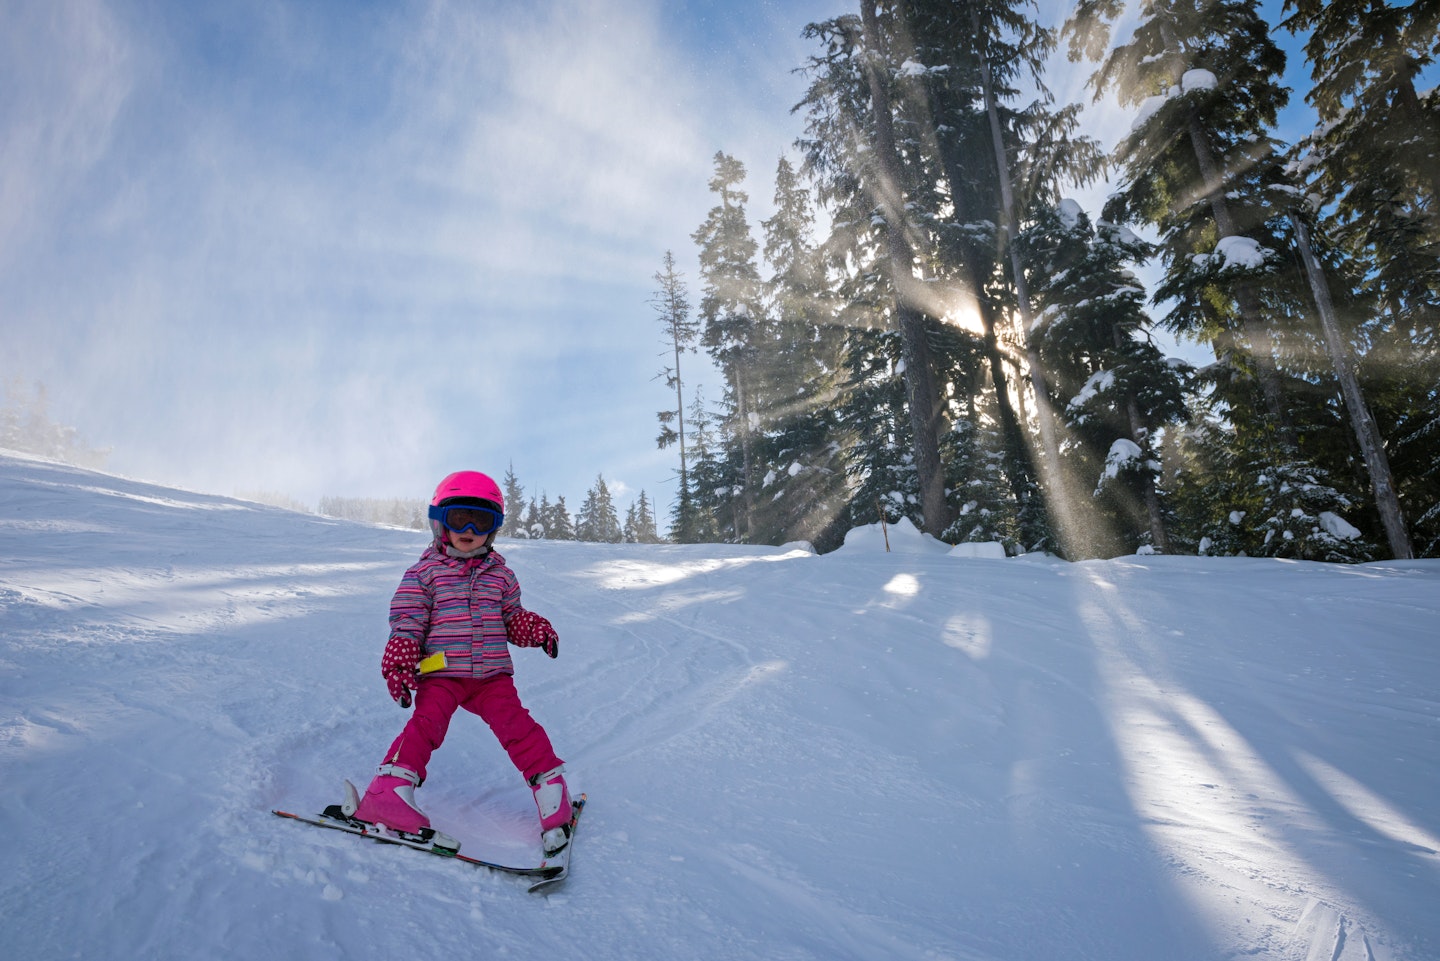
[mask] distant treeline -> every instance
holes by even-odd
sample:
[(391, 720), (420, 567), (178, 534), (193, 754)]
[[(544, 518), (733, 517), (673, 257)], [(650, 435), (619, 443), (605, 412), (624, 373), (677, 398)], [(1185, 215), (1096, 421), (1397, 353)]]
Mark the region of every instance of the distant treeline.
[(325, 496), (319, 502), (318, 513), (325, 516), (367, 523), (382, 524), (423, 530), (428, 526), (426, 501), (421, 500), (360, 498)]
[(53, 458), (63, 462), (89, 468), (102, 468), (110, 453), (109, 449), (94, 449), (83, 443), (76, 428), (56, 424), (49, 416), (47, 391), (43, 383), (36, 381), (32, 384), (19, 377), (7, 377), (1, 386), (0, 405), (0, 447)]
[[(605, 543), (656, 543), (663, 540), (656, 527), (653, 503), (643, 489), (628, 507), (622, 520), (603, 476), (597, 476), (595, 485), (588, 491), (579, 511), (571, 514), (562, 495), (552, 501), (544, 491), (537, 497), (527, 497), (512, 468), (504, 476), (506, 519), (500, 536), (521, 539), (574, 540)], [(428, 503), (422, 500), (359, 498), (328, 496), (321, 498), (318, 509), (320, 515), (367, 523), (382, 524), (424, 530), (428, 525)], [(282, 504), (281, 495), (263, 494), (252, 498), (279, 506), (293, 507), (293, 502)]]

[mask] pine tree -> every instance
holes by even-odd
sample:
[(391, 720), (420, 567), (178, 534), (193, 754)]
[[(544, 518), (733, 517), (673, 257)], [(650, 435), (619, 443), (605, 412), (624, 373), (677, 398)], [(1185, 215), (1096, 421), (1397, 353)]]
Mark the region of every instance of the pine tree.
[[(1416, 517), (1413, 527), (1425, 553), (1434, 553), (1440, 542), (1440, 414), (1432, 400), (1440, 393), (1440, 94), (1416, 90), (1416, 79), (1434, 63), (1440, 8), (1429, 2), (1396, 6), (1382, 0), (1288, 0), (1284, 7), (1294, 13), (1283, 25), (1293, 32), (1309, 31), (1305, 49), (1315, 83), (1305, 97), (1319, 113), (1319, 128), (1299, 145), (1298, 170), (1310, 178), (1306, 190), (1325, 199), (1318, 228), (1360, 266), (1357, 285), (1367, 320), (1351, 337), (1366, 356), (1357, 365), (1366, 398), (1374, 403), (1375, 433), (1389, 439), (1379, 450), (1393, 469), (1397, 512)], [(1366, 448), (1376, 500), (1384, 517), (1384, 478), (1372, 467), (1378, 450)], [(1401, 553), (1393, 516), (1386, 524), (1392, 554)]]
[(678, 543), (715, 543), (734, 539), (722, 536), (722, 515), (732, 514), (735, 497), (732, 484), (728, 482), (725, 455), (713, 428), (713, 416), (706, 406), (702, 392), (698, 389), (690, 407), (691, 436), (693, 441), (689, 491), (682, 489), (674, 507), (671, 526), (672, 538)]
[[(1100, 89), (1114, 86), (1123, 102), (1140, 105), (1140, 118), (1118, 151), (1130, 181), (1107, 207), (1107, 218), (1138, 217), (1159, 227), (1167, 273), (1155, 299), (1174, 302), (1166, 325), (1212, 343), (1218, 360), (1207, 372), (1210, 387), (1247, 448), (1279, 451), (1280, 460), (1321, 474), (1326, 463), (1348, 477), (1349, 447), (1334, 436), (1349, 419), (1374, 486), (1376, 510), (1391, 534), (1392, 549), (1403, 557), (1409, 550), (1380, 435), (1354, 374), (1350, 351), (1331, 305), (1333, 273), (1321, 265), (1279, 143), (1269, 134), (1289, 95), (1278, 79), (1285, 61), (1253, 3), (1242, 0), (1208, 3), (1191, 0), (1148, 0), (1132, 37), (1109, 54), (1093, 82)], [(1072, 23), (1072, 56), (1098, 52), (1119, 7), (1110, 0), (1085, 0)], [(1316, 389), (1322, 379), (1335, 386)]]
[(1293, 32), (1309, 31), (1304, 50), (1311, 64), (1314, 84), (1306, 97), (1319, 114), (1320, 126), (1309, 140), (1306, 164), (1316, 174), (1314, 189), (1333, 203), (1330, 231), (1352, 254), (1372, 267), (1364, 281), (1389, 322), (1432, 360), (1440, 332), (1440, 91), (1417, 91), (1415, 82), (1440, 52), (1440, 7), (1432, 2), (1398, 6), (1379, 0), (1286, 0), (1285, 9), (1294, 13), (1283, 25)]
[[(1249, 0), (1145, 0), (1134, 34), (1111, 51), (1091, 81), (1097, 96), (1113, 87), (1122, 103), (1141, 108), (1134, 127), (1115, 152), (1128, 181), (1106, 206), (1105, 219), (1120, 224), (1136, 218), (1156, 226), (1168, 275), (1156, 295), (1177, 301), (1166, 321), (1175, 331), (1213, 342), (1219, 364), (1216, 388), (1232, 406), (1257, 413), (1256, 429), (1279, 434), (1282, 443), (1294, 445), (1296, 435), (1269, 320), (1264, 314), (1259, 285), (1273, 266), (1274, 248), (1263, 244), (1264, 224), (1274, 213), (1261, 188), (1282, 182), (1279, 146), (1269, 133), (1288, 94), (1277, 81), (1285, 59)], [(1101, 53), (1120, 5), (1114, 0), (1081, 0), (1070, 23), (1072, 59)], [(1258, 398), (1245, 392), (1252, 380), (1259, 391)]]
[(623, 531), (623, 541), (627, 543), (638, 543), (647, 544), (660, 543), (661, 539), (657, 531), (654, 513), (646, 492), (641, 490), (638, 499), (630, 504), (627, 510)]
[(891, 325), (900, 335), (909, 439), (919, 492), (920, 529), (938, 534), (948, 526), (953, 510), (946, 500), (938, 440), (945, 429), (944, 404), (929, 346), (928, 331), (935, 321), (922, 277), (916, 274), (917, 253), (907, 195), (919, 179), (896, 132), (895, 80), (908, 49), (897, 37), (889, 11), (880, 11), (875, 0), (862, 0), (860, 17), (848, 15), (808, 27), (806, 34), (825, 43), (825, 53), (812, 58), (809, 69), (815, 78), (804, 102), (812, 117), (807, 163), (813, 172), (828, 179), (827, 192), (846, 196), (845, 204), (869, 206), (879, 248), (872, 261), (886, 289), (882, 301)]
[(523, 507), (525, 503), (523, 490), (514, 471), (513, 460), (508, 466), (503, 480), (506, 511), (504, 522), (499, 532), (500, 536), (525, 538), (529, 534), (524, 530)]
[(110, 453), (109, 449), (94, 449), (83, 443), (76, 428), (55, 423), (50, 417), (48, 391), (42, 382), (36, 381), (28, 386), (20, 377), (9, 377), (2, 383), (4, 402), (0, 407), (0, 447), (37, 454), (84, 467), (102, 468)]
[(956, 518), (941, 538), (951, 544), (1000, 542), (1011, 555), (1042, 549), (1052, 539), (1043, 517), (1026, 517), (1025, 512), (1042, 504), (1038, 490), (1030, 490), (1025, 498), (1010, 497), (1015, 485), (1008, 472), (1013, 467), (997, 417), (983, 408), (993, 403), (993, 395), (976, 393), (971, 398), (976, 407), (967, 417), (957, 418), (944, 443), (948, 468), (947, 485), (954, 492), (959, 506)]
[(728, 413), (724, 429), (736, 439), (741, 463), (733, 526), (736, 538), (743, 541), (749, 534), (749, 516), (754, 506), (754, 437), (759, 418), (754, 406), (761, 386), (757, 381), (756, 349), (765, 323), (756, 253), (758, 248), (746, 219), (747, 193), (739, 188), (746, 175), (744, 163), (719, 151), (714, 157), (715, 171), (709, 185), (720, 201), (691, 237), (699, 248), (699, 263), (705, 291), (698, 309), (703, 323), (702, 342), (724, 375), (727, 391)]
[(900, 334), (895, 330), (852, 330), (846, 356), (849, 383), (836, 417), (843, 439), (844, 462), (852, 487), (844, 524), (846, 529), (877, 523), (882, 514), (888, 523), (904, 517), (913, 519), (920, 514), (920, 485), (913, 459), (913, 444), (909, 435), (912, 423), (906, 412), (906, 385), (901, 375), (902, 349)]
[(1359, 562), (1372, 560), (1372, 549), (1359, 532), (1340, 516), (1354, 507), (1350, 499), (1327, 483), (1325, 475), (1309, 464), (1282, 460), (1266, 461), (1257, 472), (1259, 499), (1265, 509), (1257, 516), (1256, 532), (1260, 540), (1253, 553), (1263, 556), (1335, 562)]
[(623, 539), (622, 528), (608, 487), (602, 475), (597, 475), (596, 485), (589, 491), (578, 515), (575, 527), (575, 536), (577, 540), (601, 543), (621, 543)]
[[(1097, 148), (1091, 139), (1074, 136), (1079, 109), (1073, 106), (1054, 112), (1041, 78), (1043, 60), (1054, 47), (1054, 31), (1026, 18), (1018, 5), (989, 2), (972, 3), (960, 16), (946, 4), (916, 2), (918, 18), (931, 35), (948, 38), (964, 36), (955, 28), (969, 26), (972, 68), (978, 76), (979, 94), (984, 110), (999, 197), (997, 253), (1010, 270), (1018, 341), (1028, 357), (1027, 373), (1039, 436), (1036, 463), (1041, 467), (1053, 530), (1060, 536), (1062, 551), (1071, 557), (1081, 549), (1083, 520), (1070, 479), (1060, 465), (1061, 446), (1047, 370), (1030, 334), (1034, 314), (1020, 239), (1022, 209), (1050, 198), (1057, 172), (1062, 170), (1081, 183), (1093, 178), (1099, 166)], [(1019, 114), (1001, 105), (1019, 95), (1013, 79), (1027, 70), (1042, 96)]]
[(679, 476), (681, 490), (688, 488), (684, 414), (684, 382), (681, 371), (681, 359), (684, 352), (694, 352), (700, 326), (691, 318), (687, 289), (682, 277), (676, 270), (672, 251), (665, 251), (662, 270), (653, 277), (659, 286), (651, 301), (664, 332), (667, 362), (658, 376), (664, 377), (667, 387), (675, 390), (675, 406), (657, 413), (661, 429), (656, 441), (661, 450), (678, 443), (680, 461)]
[(539, 502), (532, 498), (529, 502), (524, 521), (525, 536), (530, 539), (544, 539), (548, 538), (547, 527), (552, 510), (547, 494), (542, 490)]
[(1148, 336), (1149, 318), (1144, 309), (1145, 292), (1129, 268), (1149, 258), (1153, 249), (1127, 229), (1103, 222), (1096, 228), (1076, 203), (1064, 201), (1056, 207), (1043, 207), (1021, 242), (1032, 271), (1037, 306), (1042, 309), (1031, 337), (1052, 377), (1069, 438), (1066, 469), (1094, 490), (1091, 508), (1077, 533), (1084, 535), (1083, 554), (1092, 556), (1130, 553), (1143, 544), (1170, 553), (1169, 535), (1158, 486), (1160, 456), (1155, 442), (1161, 430), (1185, 415), (1181, 369), (1169, 363)]
[(787, 159), (781, 158), (776, 168), (775, 215), (763, 222), (765, 259), (773, 271), (767, 286), (771, 322), (760, 359), (766, 391), (758, 400), (762, 430), (756, 444), (756, 473), (763, 475), (751, 530), (751, 542), (777, 544), (804, 539), (822, 549), (839, 545), (844, 533), (839, 527), (848, 489), (837, 440), (834, 407), (844, 372), (842, 362), (843, 332), (836, 319), (837, 299), (827, 290), (824, 266), (812, 236), (814, 221), (814, 201)]
[[(1082, 181), (1095, 175), (1100, 157), (1095, 143), (1075, 134), (1078, 107), (1054, 108), (1040, 80), (1054, 34), (1027, 18), (1021, 5), (987, 0), (960, 3), (937, 0), (862, 3), (860, 16), (842, 16), (806, 29), (825, 49), (809, 63), (807, 170), (819, 178), (823, 199), (836, 205), (835, 226), (848, 259), (834, 261), (856, 279), (850, 301), (882, 309), (890, 326), (906, 335), (902, 370), (924, 513), (935, 515), (919, 526), (941, 534), (955, 504), (936, 505), (952, 472), (941, 453), (954, 450), (948, 424), (981, 408), (999, 418), (1016, 514), (1037, 525), (1032, 535), (1052, 529), (1035, 497), (1033, 448), (1053, 452), (1059, 441), (1045, 428), (1037, 445), (1027, 435), (1006, 340), (1024, 345), (1025, 323), (1010, 317), (1026, 300), (1008, 241), (1031, 196), (1052, 193), (1060, 176)], [(988, 381), (972, 376), (973, 364), (937, 355), (935, 341), (947, 338), (947, 322), (964, 313), (978, 317)], [(1033, 359), (1019, 370), (1037, 391), (1031, 401), (1044, 428), (1045, 373)], [(994, 392), (991, 400), (979, 405), (958, 394), (962, 389)], [(1015, 108), (1023, 87), (1040, 91), (1033, 103)], [(1061, 490), (1046, 493), (1061, 501)]]
[(542, 500), (541, 515), (546, 539), (572, 541), (577, 540), (574, 519), (568, 509), (563, 495), (559, 495), (554, 503), (549, 505), (547, 510)]

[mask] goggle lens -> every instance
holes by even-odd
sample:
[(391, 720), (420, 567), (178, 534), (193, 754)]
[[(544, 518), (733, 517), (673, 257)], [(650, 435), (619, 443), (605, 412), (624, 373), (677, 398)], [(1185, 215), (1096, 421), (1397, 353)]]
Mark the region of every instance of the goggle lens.
[(472, 532), (478, 536), (482, 536), (502, 527), (504, 517), (501, 512), (489, 508), (466, 505), (454, 505), (452, 506), (432, 506), (429, 510), (429, 516), (431, 520), (439, 521), (445, 528), (455, 533)]

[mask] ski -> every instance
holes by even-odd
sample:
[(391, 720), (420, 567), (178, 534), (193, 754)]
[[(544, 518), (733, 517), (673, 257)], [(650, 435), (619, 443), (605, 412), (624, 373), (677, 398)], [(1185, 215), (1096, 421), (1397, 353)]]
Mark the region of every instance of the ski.
[(450, 848), (437, 845), (432, 840), (416, 836), (385, 832), (371, 824), (346, 817), (343, 813), (340, 805), (331, 805), (320, 816), (308, 816), (272, 808), (272, 813), (280, 817), (385, 843), (398, 845), (497, 872), (535, 879), (529, 889), (532, 894), (551, 890), (568, 876), (570, 852), (577, 823), (587, 797), (583, 795), (572, 803), (573, 815), (570, 824), (571, 842), (559, 852), (533, 867), (509, 865), (471, 857)]
[(574, 839), (580, 815), (586, 803), (587, 796), (583, 793), (578, 800), (572, 801), (572, 816), (567, 829), (568, 841), (564, 848), (547, 858), (544, 864), (551, 868), (556, 868), (555, 872), (532, 884), (529, 888), (529, 893), (544, 893), (553, 890), (565, 881), (568, 876), (571, 855), (574, 845)]

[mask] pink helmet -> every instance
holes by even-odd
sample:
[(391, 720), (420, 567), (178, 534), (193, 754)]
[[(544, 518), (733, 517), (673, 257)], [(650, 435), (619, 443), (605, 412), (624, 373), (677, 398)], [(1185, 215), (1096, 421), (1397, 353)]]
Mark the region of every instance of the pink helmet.
[(498, 530), (504, 511), (504, 499), (500, 488), (492, 478), (482, 473), (471, 471), (459, 471), (446, 476), (437, 487), (430, 505), (431, 528), (436, 538), (445, 543), (450, 543), (449, 535), (441, 519), (443, 512), (437, 512), (435, 508), (455, 506), (469, 506), (487, 508), (495, 512), (495, 529)]
[(473, 471), (458, 471), (447, 476), (438, 484), (431, 502), (431, 506), (439, 506), (449, 503), (472, 503), (476, 506), (490, 506), (504, 514), (504, 499), (500, 488), (492, 478), (485, 474)]

